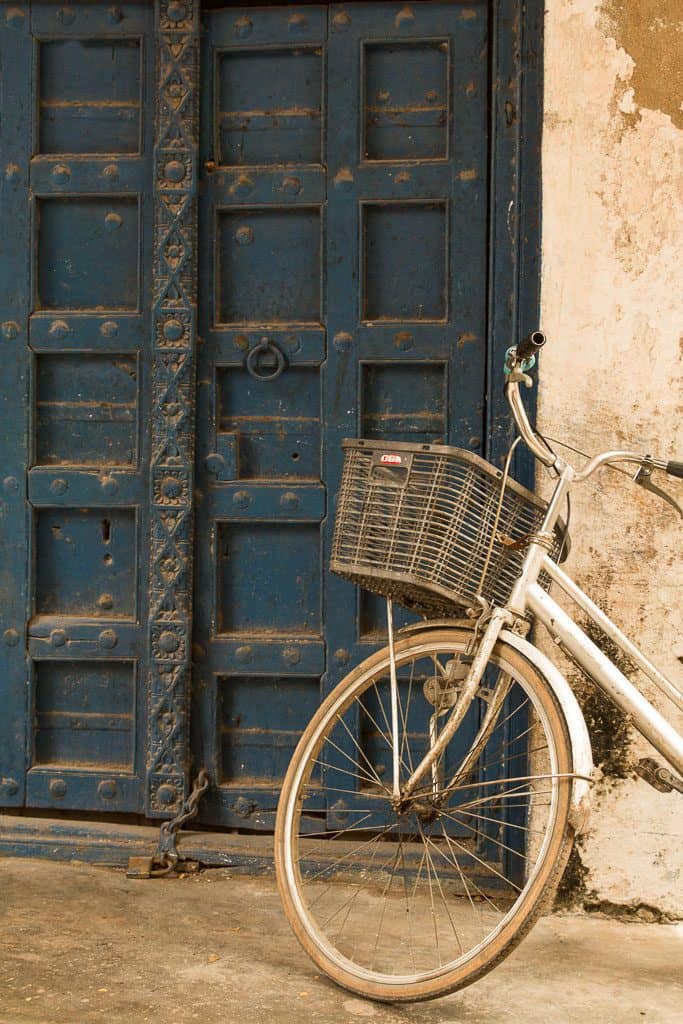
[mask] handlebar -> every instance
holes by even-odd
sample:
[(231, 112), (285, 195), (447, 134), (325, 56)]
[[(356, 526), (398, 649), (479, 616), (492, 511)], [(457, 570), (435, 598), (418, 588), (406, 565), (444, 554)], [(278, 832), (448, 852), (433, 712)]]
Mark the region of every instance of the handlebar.
[(516, 346), (516, 358), (521, 361), (525, 361), (533, 356), (546, 344), (547, 338), (543, 332), (539, 331), (533, 331)]
[[(521, 382), (528, 388), (534, 384), (527, 372), (534, 367), (536, 353), (547, 343), (546, 335), (540, 331), (533, 331), (515, 347), (508, 349), (505, 360), (505, 372), (507, 380), (505, 391), (519, 433), (534, 456), (543, 464), (561, 474), (568, 464), (554, 452), (547, 441), (536, 432), (530, 422), (520, 394), (519, 386)], [(603, 465), (619, 462), (633, 463), (653, 469), (663, 470), (669, 475), (683, 479), (683, 462), (674, 460), (670, 461), (655, 459), (650, 456), (627, 451), (608, 451), (594, 457), (579, 471), (574, 471), (574, 479), (578, 482), (586, 479)]]
[(505, 393), (520, 435), (532, 453), (541, 463), (554, 470), (559, 474), (566, 465), (550, 447), (546, 441), (540, 438), (534, 430), (529, 420), (519, 392), (519, 385), (522, 381), (526, 387), (531, 387), (533, 382), (526, 372), (534, 367), (536, 353), (546, 342), (546, 335), (539, 331), (533, 331), (517, 346), (507, 350), (505, 360), (505, 372), (507, 380)]
[(543, 464), (556, 470), (559, 474), (566, 465), (548, 445), (537, 436), (530, 423), (519, 392), (519, 381), (524, 380), (527, 386), (531, 386), (532, 382), (521, 370), (519, 375), (511, 374), (506, 385), (506, 395), (517, 427), (522, 438), (534, 456)]

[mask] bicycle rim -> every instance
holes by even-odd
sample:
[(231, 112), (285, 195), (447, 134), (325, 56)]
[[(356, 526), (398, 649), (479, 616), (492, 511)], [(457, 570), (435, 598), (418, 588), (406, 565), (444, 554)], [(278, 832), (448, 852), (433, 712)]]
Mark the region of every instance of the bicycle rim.
[[(319, 967), (340, 984), (369, 998), (410, 1001), (444, 994), (477, 979), (513, 948), (539, 913), (545, 896), (558, 880), (565, 853), (572, 756), (561, 710), (537, 673), (516, 651), (498, 644), (478, 694), (438, 765), (422, 779), (409, 806), (396, 810), (391, 801), (392, 749), (389, 668), (386, 652), (378, 652), (350, 674), (325, 701), (304, 734), (285, 778), (276, 827), (276, 865), (284, 908), (300, 942)], [(467, 662), (467, 631), (443, 630), (409, 637), (396, 646), (399, 681), (399, 765), (403, 783), (442, 728)], [(437, 716), (430, 738), (429, 719)]]

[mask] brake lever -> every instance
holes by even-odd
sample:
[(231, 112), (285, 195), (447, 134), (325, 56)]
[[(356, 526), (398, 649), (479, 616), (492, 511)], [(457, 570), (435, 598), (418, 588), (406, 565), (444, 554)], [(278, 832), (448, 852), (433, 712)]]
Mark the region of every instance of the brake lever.
[(651, 478), (655, 466), (650, 457), (646, 457), (634, 478), (635, 483), (654, 494), (672, 506), (677, 511), (681, 518), (683, 518), (683, 508), (666, 492), (651, 482)]
[(532, 355), (527, 358), (517, 361), (517, 349), (513, 346), (507, 350), (505, 358), (504, 372), (508, 383), (523, 383), (526, 388), (532, 387), (534, 382), (529, 373), (534, 367), (536, 363), (536, 356)]

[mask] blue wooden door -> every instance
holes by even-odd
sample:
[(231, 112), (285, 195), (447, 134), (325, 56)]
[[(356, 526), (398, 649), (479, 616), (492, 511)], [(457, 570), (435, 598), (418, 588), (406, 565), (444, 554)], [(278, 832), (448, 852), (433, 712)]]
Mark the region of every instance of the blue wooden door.
[[(483, 3), (367, 3), (206, 9), (200, 50), (199, 0), (155, 0), (155, 4), (38, 0), (0, 5), (1, 134), (0, 213), (0, 343), (3, 347), (0, 502), (0, 805), (168, 816), (179, 807), (192, 768), (208, 767), (214, 784), (203, 811), (205, 822), (268, 829), (285, 767), (302, 729), (326, 692), (383, 640), (383, 605), (326, 573), (343, 436), (449, 442), (482, 452), (492, 401), (486, 400), (485, 343), (503, 349), (514, 331), (517, 68), (512, 10)], [(492, 96), (490, 78), (493, 58), (506, 70)]]
[(384, 631), (382, 603), (326, 573), (341, 456), (340, 441), (346, 436), (454, 443), (477, 451), (484, 443), (487, 229), (488, 5), (420, 2), (409, 6), (381, 2), (339, 5), (226, 8), (205, 14), (201, 146), (198, 434), (193, 740), (196, 763), (208, 768), (216, 784), (203, 808), (204, 821), (251, 828), (270, 828), (281, 778), (299, 735), (325, 693), (378, 644)]

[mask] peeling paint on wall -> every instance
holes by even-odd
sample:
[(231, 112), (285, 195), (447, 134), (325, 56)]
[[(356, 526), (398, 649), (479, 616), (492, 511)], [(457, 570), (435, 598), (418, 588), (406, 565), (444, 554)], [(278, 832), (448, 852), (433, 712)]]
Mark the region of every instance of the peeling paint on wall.
[(624, 115), (634, 114), (637, 107), (660, 111), (670, 116), (674, 125), (683, 129), (683, 11), (680, 0), (607, 0), (603, 8), (603, 24), (607, 33), (613, 35), (619, 47), (623, 48), (634, 63), (631, 84), (622, 101)]

